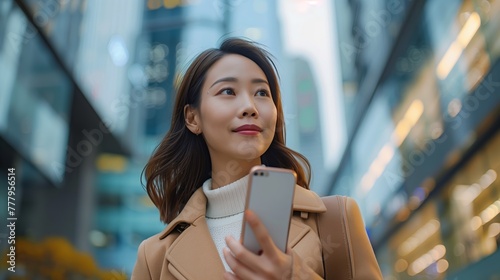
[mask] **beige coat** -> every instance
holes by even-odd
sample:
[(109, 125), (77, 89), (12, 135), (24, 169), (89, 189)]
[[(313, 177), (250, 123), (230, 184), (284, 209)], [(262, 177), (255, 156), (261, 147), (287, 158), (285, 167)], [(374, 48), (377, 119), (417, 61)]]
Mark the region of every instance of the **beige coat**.
[[(139, 246), (137, 261), (132, 274), (132, 280), (175, 279), (222, 279), (225, 270), (207, 226), (205, 218), (207, 200), (200, 187), (191, 197), (181, 213), (161, 232), (143, 241)], [(318, 237), (315, 219), (308, 219), (310, 213), (321, 213), (326, 211), (324, 203), (316, 194), (297, 185), (293, 203), (294, 215), (291, 222), (289, 234), (288, 245), (293, 249), (293, 277), (285, 277), (296, 279), (322, 279), (323, 273), (321, 243)]]

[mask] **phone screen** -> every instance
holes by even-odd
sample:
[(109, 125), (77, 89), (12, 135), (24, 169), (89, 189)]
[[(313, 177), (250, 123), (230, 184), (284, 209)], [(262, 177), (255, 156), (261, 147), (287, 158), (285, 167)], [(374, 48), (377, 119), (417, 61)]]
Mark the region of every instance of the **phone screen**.
[[(296, 175), (293, 170), (260, 166), (252, 168), (250, 175), (246, 204), (246, 209), (251, 209), (261, 220), (267, 229), (276, 246), (285, 253), (286, 250), (290, 221), (292, 214), (292, 209), (293, 199), (296, 181)], [(250, 226), (244, 220), (242, 231), (242, 235), (241, 239), (244, 246), (251, 251), (258, 254), (261, 250), (260, 245), (256, 239)]]

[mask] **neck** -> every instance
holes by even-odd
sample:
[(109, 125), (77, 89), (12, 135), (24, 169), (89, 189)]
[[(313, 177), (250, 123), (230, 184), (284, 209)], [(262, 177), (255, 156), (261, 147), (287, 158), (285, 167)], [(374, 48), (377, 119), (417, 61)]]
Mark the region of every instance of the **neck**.
[(216, 189), (229, 184), (249, 174), (251, 168), (257, 165), (261, 165), (260, 157), (253, 160), (237, 160), (233, 159), (225, 160), (220, 160), (216, 162), (212, 161), (212, 189)]

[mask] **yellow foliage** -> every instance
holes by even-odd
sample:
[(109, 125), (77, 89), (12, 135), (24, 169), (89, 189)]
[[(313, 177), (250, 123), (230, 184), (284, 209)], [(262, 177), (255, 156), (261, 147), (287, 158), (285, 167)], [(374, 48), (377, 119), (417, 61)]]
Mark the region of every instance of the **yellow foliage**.
[[(34, 242), (25, 238), (19, 237), (16, 241), (16, 266), (25, 268), (26, 275), (15, 279), (30, 279), (34, 276), (43, 277), (39, 279), (56, 280), (62, 280), (72, 278), (84, 279), (115, 280), (126, 280), (127, 276), (124, 272), (100, 270), (92, 256), (88, 253), (80, 252), (75, 249), (67, 240), (61, 237), (51, 237), (47, 238), (41, 242)], [(6, 251), (2, 258), (2, 267), (5, 267), (6, 261)]]

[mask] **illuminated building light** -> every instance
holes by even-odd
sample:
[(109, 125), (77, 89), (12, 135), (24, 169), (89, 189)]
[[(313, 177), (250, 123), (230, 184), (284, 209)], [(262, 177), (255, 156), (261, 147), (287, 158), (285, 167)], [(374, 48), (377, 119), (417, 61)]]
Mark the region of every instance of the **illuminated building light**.
[(495, 238), (499, 233), (500, 235), (500, 223), (492, 223), (488, 228), (487, 236), (491, 238)]
[(363, 177), (360, 184), (361, 184), (361, 188), (365, 193), (369, 191), (373, 185), (375, 181), (371, 175), (372, 174), (368, 173), (363, 176)]
[(463, 194), (464, 199), (466, 202), (465, 204), (467, 205), (473, 202), (480, 194), (482, 192), (495, 182), (497, 178), (497, 174), (495, 170), (491, 169), (490, 169), (484, 173), (480, 178), (478, 183), (475, 183), (471, 185), (470, 186)]
[(499, 207), (495, 204), (500, 203), (500, 200), (497, 200), (481, 212), (479, 216), (481, 217), (482, 223), (483, 225), (489, 222), (490, 221), (500, 213), (500, 211)]
[(409, 120), (405, 119), (402, 119), (397, 125), (393, 135), (393, 140), (397, 146), (400, 146), (405, 138), (406, 138), (411, 128)]
[(448, 113), (451, 117), (456, 117), (462, 108), (462, 103), (460, 99), (455, 98), (449, 102), (447, 109)]
[(442, 135), (444, 131), (442, 125), (440, 124), (433, 124), (434, 127), (431, 131), (431, 138), (434, 140), (438, 139)]
[[(418, 258), (409, 265), (408, 274), (411, 276), (417, 275), (428, 267), (432, 264), (444, 257), (446, 253), (446, 249), (444, 245), (438, 244), (432, 249)], [(443, 273), (447, 268), (447, 262), (445, 259), (446, 263), (441, 262), (441, 264), (437, 263), (438, 266), (441, 266), (441, 269), (443, 269)]]
[(404, 256), (408, 254), (414, 250), (439, 230), (440, 226), (440, 222), (434, 219), (429, 221), (421, 228), (417, 231), (401, 244), (398, 248), (398, 252), (400, 256)]
[(474, 216), (470, 221), (471, 228), (475, 231), (476, 230), (477, 230), (482, 226), (488, 223), (500, 213), (500, 199), (491, 204), (481, 212), (478, 216)]
[(407, 261), (403, 259), (400, 259), (395, 262), (394, 268), (396, 272), (400, 273), (404, 271), (408, 268), (408, 263)]
[(422, 115), (424, 108), (424, 106), (421, 100), (417, 99), (415, 99), (410, 106), (406, 113), (404, 118), (407, 119), (412, 127), (415, 125)]
[(477, 230), (481, 227), (482, 223), (482, 221), (480, 217), (478, 216), (476, 216), (471, 219), (470, 223), (472, 230), (476, 231)]
[(179, 0), (163, 0), (163, 6), (168, 9), (172, 9), (177, 7), (181, 5), (181, 1)]
[(479, 181), (480, 186), (484, 189), (491, 185), (497, 178), (497, 174), (493, 169), (489, 169), (486, 173), (482, 175)]
[(442, 259), (437, 261), (437, 266), (436, 264), (437, 272), (439, 273), (443, 273), (448, 269), (449, 265), (448, 261), (446, 259)]
[(129, 59), (129, 53), (125, 42), (123, 38), (115, 35), (110, 40), (108, 44), (108, 50), (110, 57), (112, 61), (115, 65), (120, 67), (126, 65)]
[(479, 28), (481, 24), (481, 19), (479, 15), (474, 11), (469, 17), (462, 28), (456, 39), (450, 46), (436, 68), (436, 73), (439, 79), (444, 80), (448, 75), (455, 65), (464, 50), (470, 42), (476, 33)]
[(381, 158), (381, 162), (382, 162), (385, 164), (387, 164), (392, 158), (394, 154), (394, 148), (387, 144), (380, 150), (379, 157)]
[[(462, 197), (466, 202), (465, 204), (467, 205), (471, 203), (482, 191), (480, 185), (476, 183), (475, 183), (471, 185), (467, 187), (466, 185), (466, 188), (464, 192), (463, 190)], [(459, 185), (456, 187), (460, 186), (464, 186), (464, 185)]]
[(446, 247), (444, 245), (440, 244), (438, 245), (436, 245), (432, 251), (433, 251), (437, 253), (432, 256), (435, 256), (434, 260), (440, 259), (441, 258), (445, 256), (446, 252)]
[(402, 144), (413, 127), (418, 121), (423, 114), (424, 106), (421, 100), (415, 99), (411, 104), (404, 116), (398, 123), (392, 135), (392, 139), (397, 146), (399, 146)]
[(372, 172), (373, 177), (378, 178), (382, 173), (385, 167), (385, 165), (384, 164), (379, 162), (380, 161), (374, 161), (370, 168), (371, 174)]
[(459, 44), (455, 42), (453, 42), (448, 49), (442, 59), (439, 63), (437, 67), (437, 75), (439, 79), (444, 80), (447, 76), (458, 60), (463, 51), (463, 50)]
[(369, 168), (368, 172), (363, 176), (360, 183), (362, 191), (366, 193), (372, 188), (374, 184), (377, 179), (382, 173), (388, 163), (392, 158), (394, 154), (394, 148), (387, 143), (380, 151), (376, 159), (372, 163)]
[[(377, 156), (370, 166), (368, 170), (361, 179), (360, 185), (363, 192), (366, 193), (370, 190), (381, 175), (394, 155), (395, 149), (392, 144), (387, 142), (379, 152)], [(402, 119), (397, 124), (391, 136), (391, 142), (395, 144), (395, 146), (400, 146), (404, 141), (413, 127), (414, 127), (422, 115), (424, 110), (424, 105), (422, 101), (416, 98), (410, 105)]]
[(457, 41), (461, 46), (465, 48), (469, 43), (472, 39), (479, 28), (481, 24), (481, 19), (479, 15), (475, 12), (474, 12), (470, 14), (470, 15), (457, 37), (456, 43)]
[(110, 154), (102, 154), (97, 158), (96, 165), (97, 169), (101, 172), (112, 172), (121, 173), (125, 171), (127, 167), (128, 163), (128, 159), (125, 157), (120, 155)]

